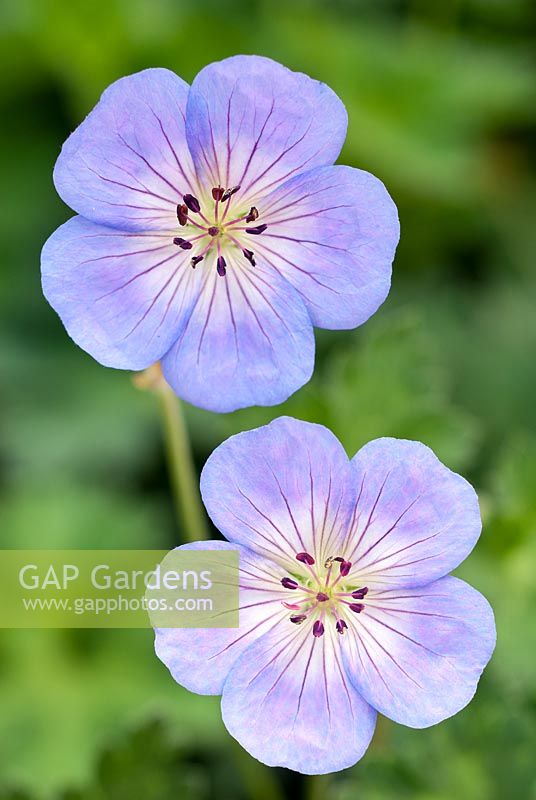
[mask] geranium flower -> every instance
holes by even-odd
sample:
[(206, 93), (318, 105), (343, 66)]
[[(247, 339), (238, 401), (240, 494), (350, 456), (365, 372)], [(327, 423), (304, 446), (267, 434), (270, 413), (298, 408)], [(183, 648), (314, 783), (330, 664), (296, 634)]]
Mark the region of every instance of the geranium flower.
[(461, 710), (473, 698), (480, 675), (495, 646), (494, 614), (483, 596), (463, 581), (446, 575), (468, 555), (478, 538), (481, 526), (477, 497), (471, 486), (460, 476), (448, 470), (426, 446), (417, 442), (387, 438), (370, 441), (350, 462), (338, 440), (325, 427), (281, 417), (269, 425), (230, 438), (211, 455), (201, 476), (202, 495), (211, 519), (230, 542), (205, 542), (192, 545), (198, 549), (229, 548), (240, 551), (240, 629), (157, 629), (156, 651), (177, 682), (200, 694), (222, 694), (222, 715), (228, 730), (254, 757), (271, 766), (283, 766), (308, 774), (332, 772), (352, 765), (364, 754), (373, 734), (377, 711), (414, 729), (433, 725)]
[(382, 183), (367, 172), (334, 164), (345, 138), (347, 117), (343, 104), (327, 86), (263, 57), (237, 56), (203, 68), (190, 87), (179, 77), (166, 69), (150, 69), (118, 80), (105, 91), (99, 103), (67, 140), (55, 166), (54, 181), (61, 198), (78, 213), (51, 236), (42, 252), (43, 291), (74, 341), (105, 366), (139, 371), (160, 360), (165, 378), (178, 395), (198, 406), (222, 412), (254, 404), (279, 404), (310, 379), (314, 364), (313, 325), (333, 329), (357, 327), (375, 312), (388, 294), (392, 261), (399, 231), (396, 209)]

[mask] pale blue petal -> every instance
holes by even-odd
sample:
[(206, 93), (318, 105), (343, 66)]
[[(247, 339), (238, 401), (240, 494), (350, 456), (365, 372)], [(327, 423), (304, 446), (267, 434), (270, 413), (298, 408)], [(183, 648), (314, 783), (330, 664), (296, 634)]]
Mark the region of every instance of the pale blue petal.
[(227, 254), (227, 277), (219, 277), (214, 264), (206, 262), (195, 271), (203, 275), (202, 290), (176, 343), (162, 361), (163, 372), (168, 382), (180, 397), (197, 406), (217, 412), (226, 412), (252, 405), (275, 405), (281, 403), (310, 379), (314, 365), (314, 335), (309, 315), (298, 293), (283, 279), (259, 266), (253, 270), (243, 270), (233, 255)]
[(240, 562), (240, 628), (156, 628), (155, 648), (158, 656), (168, 668), (176, 681), (191, 691), (201, 694), (221, 694), (225, 680), (232, 666), (244, 650), (288, 616), (288, 611), (281, 604), (281, 600), (288, 600), (288, 592), (282, 589), (273, 565), (244, 548), (223, 541), (205, 541), (184, 545), (177, 549), (198, 550), (238, 550)]
[(198, 295), (201, 278), (190, 266), (190, 254), (173, 245), (169, 236), (152, 233), (145, 234), (121, 231), (95, 224), (81, 217), (74, 217), (55, 231), (44, 246), (41, 259), (43, 291), (48, 301), (59, 315), (69, 334), (75, 342), (105, 366), (136, 370), (146, 368), (163, 356), (177, 338)]
[(337, 556), (346, 532), (355, 500), (350, 463), (342, 445), (330, 431), (322, 426), (281, 416), (266, 426), (233, 436), (217, 448), (208, 459), (201, 476), (201, 490), (206, 507), (214, 523), (229, 540), (248, 547), (265, 556), (277, 558), (283, 566), (301, 567), (295, 558), (297, 553), (308, 552), (321, 564), (330, 556)]
[(302, 295), (315, 326), (332, 329), (353, 328), (365, 322), (385, 300), (390, 288), (391, 266), (399, 236), (399, 225), (396, 207), (380, 180), (365, 171), (343, 166), (330, 166), (316, 169), (297, 176), (275, 189), (270, 195), (258, 199), (256, 205), (260, 215), (259, 221), (268, 225), (268, 229), (254, 241), (254, 248), (257, 261), (266, 261), (289, 281)]
[(176, 208), (184, 193), (197, 192), (195, 175), (185, 136), (185, 110), (189, 86), (180, 78), (167, 69), (149, 69), (120, 79), (108, 87), (95, 107), (64, 144), (54, 170), (54, 180), (58, 193), (71, 208), (92, 221), (128, 230), (165, 230), (177, 227)]
[(343, 104), (329, 87), (300, 73), (296, 73), (267, 58), (256, 56), (236, 56), (208, 65), (195, 77), (188, 97), (186, 131), (190, 150), (199, 175), (212, 186), (241, 186), (240, 198), (254, 198), (297, 173), (321, 165), (332, 164), (338, 156), (346, 135), (347, 117)]
[(339, 635), (330, 628), (322, 638), (312, 637), (309, 626), (297, 627), (288, 622), (261, 637), (245, 651), (233, 667), (224, 686), (222, 701), (222, 716), (227, 729), (252, 756), (270, 766), (281, 766), (306, 774), (322, 774), (341, 770), (355, 764), (365, 752), (374, 732), (376, 713), (362, 698), (351, 684), (342, 664)]
[(354, 685), (364, 698), (381, 713), (400, 723), (417, 728), (427, 727), (455, 714), (469, 703), (475, 693), (479, 678), (494, 649), (496, 637), (493, 613), (486, 599), (477, 591), (459, 579), (446, 577), (427, 586), (414, 589), (393, 588), (382, 592), (369, 592), (365, 602), (365, 610), (349, 619), (350, 628), (345, 637), (344, 663)]
[(359, 451), (352, 462), (358, 494), (347, 559), (354, 563), (363, 585), (394, 586), (415, 586), (424, 585), (450, 572), (464, 560), (473, 548), (480, 534), (481, 524), (478, 499), (474, 490), (466, 480), (443, 465), (429, 448), (418, 442), (387, 438), (371, 441)]

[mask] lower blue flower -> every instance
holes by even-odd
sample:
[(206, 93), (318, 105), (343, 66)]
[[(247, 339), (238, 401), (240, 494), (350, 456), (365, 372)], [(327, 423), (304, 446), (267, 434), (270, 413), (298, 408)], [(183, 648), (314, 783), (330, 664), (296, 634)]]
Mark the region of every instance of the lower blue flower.
[(234, 436), (219, 447), (208, 460), (201, 478), (202, 497), (213, 521), (228, 540), (185, 545), (197, 549), (234, 549), (240, 553), (240, 629), (157, 629), (155, 650), (180, 685), (200, 694), (222, 694), (222, 717), (230, 733), (259, 761), (309, 774), (329, 773), (351, 766), (363, 756), (373, 735), (377, 711), (414, 729), (430, 726), (460, 711), (471, 699), (496, 643), (493, 612), (483, 596), (463, 581), (446, 575), (468, 555), (479, 537), (481, 527), (478, 500), (472, 487), (460, 476), (447, 469), (426, 446), (416, 442), (386, 438), (368, 443), (350, 462), (338, 440), (325, 427), (281, 417), (268, 426)]

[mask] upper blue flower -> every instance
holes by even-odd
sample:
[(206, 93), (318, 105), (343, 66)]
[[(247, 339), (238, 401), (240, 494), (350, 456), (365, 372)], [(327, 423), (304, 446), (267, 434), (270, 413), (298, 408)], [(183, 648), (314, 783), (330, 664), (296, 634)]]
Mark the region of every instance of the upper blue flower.
[(254, 404), (279, 404), (310, 379), (314, 364), (313, 325), (333, 329), (354, 328), (368, 319), (386, 298), (390, 285), (391, 265), (399, 234), (397, 211), (383, 184), (368, 172), (334, 164), (345, 138), (347, 117), (343, 104), (327, 86), (262, 57), (237, 56), (205, 67), (190, 86), (166, 69), (150, 69), (118, 80), (105, 91), (99, 103), (65, 143), (53, 173), (58, 194), (79, 214), (60, 227), (45, 244), (42, 256), (43, 289), (73, 339), (101, 363), (116, 368), (140, 370), (161, 359), (164, 376), (179, 396), (198, 406), (223, 412)]

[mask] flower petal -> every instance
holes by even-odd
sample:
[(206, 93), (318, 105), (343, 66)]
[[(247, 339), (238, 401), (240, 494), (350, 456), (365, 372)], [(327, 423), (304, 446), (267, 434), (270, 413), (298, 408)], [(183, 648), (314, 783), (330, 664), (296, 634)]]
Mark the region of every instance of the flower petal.
[(218, 276), (216, 268), (205, 261), (202, 290), (186, 325), (177, 342), (162, 361), (163, 374), (179, 396), (197, 406), (219, 412), (226, 412), (252, 405), (274, 405), (282, 402), (310, 379), (314, 364), (314, 337), (311, 322), (301, 298), (287, 282), (259, 267), (253, 272), (242, 269), (232, 254), (227, 256), (227, 277)]
[(280, 626), (260, 637), (235, 663), (224, 686), (222, 701), (222, 716), (227, 729), (251, 755), (269, 766), (281, 766), (307, 774), (323, 774), (343, 769), (356, 763), (366, 751), (374, 732), (376, 713), (361, 697), (353, 687), (344, 670), (337, 633), (330, 629), (320, 638), (312, 637), (310, 627)]
[(448, 573), (467, 557), (479, 537), (481, 526), (478, 499), (472, 487), (464, 478), (445, 467), (428, 447), (417, 442), (382, 437), (365, 445), (353, 459), (354, 479), (359, 489), (351, 535), (351, 545), (347, 557), (359, 572), (359, 579), (369, 586), (422, 586)]
[(177, 549), (198, 550), (239, 550), (240, 568), (240, 628), (165, 628), (156, 629), (155, 649), (158, 656), (168, 668), (176, 681), (191, 691), (202, 694), (221, 694), (225, 680), (232, 666), (246, 648), (260, 636), (268, 632), (273, 626), (287, 617), (289, 612), (280, 604), (282, 600), (288, 599), (288, 591), (283, 590), (278, 580), (273, 577), (274, 569), (272, 565), (244, 548), (223, 541), (205, 541), (184, 545)]
[(333, 163), (338, 156), (346, 135), (347, 117), (343, 104), (329, 87), (300, 73), (296, 73), (269, 59), (257, 56), (235, 56), (205, 67), (194, 79), (188, 99), (186, 130), (190, 150), (198, 172), (213, 186), (241, 186), (240, 197), (245, 199), (257, 196), (302, 170)]
[(289, 280), (304, 298), (314, 325), (330, 329), (353, 328), (365, 322), (385, 300), (390, 288), (391, 266), (399, 236), (399, 225), (396, 207), (382, 183), (370, 173), (344, 166), (322, 167), (294, 177), (257, 202), (261, 220), (269, 227), (254, 245), (258, 261), (264, 259)]
[(57, 191), (65, 202), (80, 214), (93, 221), (128, 230), (172, 229), (177, 226), (176, 206), (183, 194), (194, 190), (195, 182), (193, 167), (185, 137), (184, 120), (189, 85), (171, 71), (164, 69), (148, 69), (117, 81), (107, 88), (97, 105), (64, 144), (54, 170), (54, 179)]
[(300, 570), (302, 566), (295, 558), (299, 552), (309, 552), (318, 562), (339, 554), (338, 548), (348, 523), (353, 504), (353, 488), (350, 463), (340, 443), (330, 431), (322, 426), (282, 416), (266, 426), (233, 436), (215, 450), (206, 463), (201, 476), (201, 489), (204, 502), (214, 523), (229, 540), (246, 546), (262, 555), (278, 560), (284, 569)]
[(453, 715), (466, 706), (475, 693), (478, 680), (494, 649), (496, 636), (493, 613), (486, 599), (477, 591), (459, 579), (446, 577), (427, 586), (416, 589), (390, 589), (367, 598), (366, 609), (352, 620), (345, 642), (349, 645), (344, 654), (344, 663), (354, 685), (367, 701), (379, 711), (397, 722), (416, 728), (427, 727)]
[(44, 246), (41, 259), (43, 290), (46, 298), (59, 315), (69, 334), (77, 344), (106, 366), (136, 370), (147, 367), (159, 359), (175, 341), (198, 291), (200, 279), (190, 267), (188, 253), (174, 246), (168, 236), (125, 232), (95, 224), (81, 217), (74, 217), (55, 231)]

